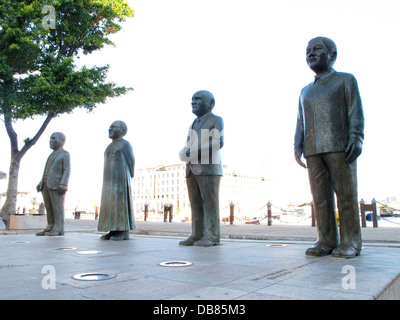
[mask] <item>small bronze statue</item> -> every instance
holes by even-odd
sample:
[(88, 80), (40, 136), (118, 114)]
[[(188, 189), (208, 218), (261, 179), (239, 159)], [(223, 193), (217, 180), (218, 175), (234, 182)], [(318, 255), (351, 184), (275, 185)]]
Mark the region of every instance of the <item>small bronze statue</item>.
[(127, 125), (122, 121), (114, 121), (109, 128), (109, 137), (113, 142), (106, 148), (104, 156), (104, 162), (103, 183), (100, 209), (98, 227), (98, 231), (108, 232), (99, 238), (103, 240), (129, 240), (129, 230), (133, 230), (137, 227), (135, 225), (131, 187), (131, 179), (134, 175), (134, 169), (135, 161), (132, 148), (130, 143), (122, 138), (127, 134)]
[[(307, 167), (316, 216), (318, 232), (318, 240), (314, 246), (306, 250), (306, 255), (313, 256), (322, 256), (330, 254), (334, 257), (341, 258), (352, 258), (360, 254), (362, 244), (357, 189), (357, 173), (356, 160), (362, 151), (364, 135), (364, 118), (361, 100), (356, 79), (353, 75), (348, 73), (337, 72), (332, 68), (337, 56), (336, 44), (330, 38), (318, 37), (309, 41), (306, 52), (306, 61), (311, 70), (315, 72), (316, 76), (314, 81), (302, 89), (299, 100), (299, 106), (294, 147), (295, 159), (303, 167)], [(340, 226), (340, 241), (337, 227), (334, 196), (336, 192)], [(305, 158), (307, 166), (300, 160), (303, 154)]]
[(41, 190), (47, 214), (47, 227), (42, 231), (35, 234), (38, 236), (60, 236), (64, 234), (64, 208), (65, 194), (68, 189), (68, 182), (70, 174), (70, 154), (63, 149), (66, 139), (65, 135), (60, 132), (54, 132), (50, 138), (50, 147), (53, 151), (48, 158), (46, 164), (42, 179), (36, 188), (38, 192)]
[(192, 98), (192, 111), (197, 117), (190, 127), (186, 144), (179, 154), (180, 160), (186, 162), (186, 180), (189, 198), (191, 204), (192, 218), (192, 233), (187, 239), (180, 242), (179, 244), (185, 246), (201, 246), (206, 247), (220, 244), (219, 197), (220, 178), (223, 174), (220, 151), (224, 144), (224, 138), (223, 134), (224, 124), (222, 118), (213, 114), (212, 110), (215, 104), (214, 96), (210, 92), (202, 90), (195, 93)]

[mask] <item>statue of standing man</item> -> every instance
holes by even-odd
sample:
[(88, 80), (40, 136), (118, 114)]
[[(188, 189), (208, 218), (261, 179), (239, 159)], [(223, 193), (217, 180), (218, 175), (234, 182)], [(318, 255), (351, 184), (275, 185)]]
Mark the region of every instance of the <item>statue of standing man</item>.
[(109, 233), (102, 235), (100, 239), (105, 240), (129, 240), (129, 230), (133, 230), (137, 227), (135, 225), (131, 185), (131, 179), (134, 175), (134, 167), (135, 161), (132, 148), (130, 143), (122, 138), (127, 134), (127, 125), (122, 121), (114, 121), (109, 128), (109, 137), (113, 141), (106, 149), (104, 156), (104, 164), (103, 183), (98, 226), (98, 231)]
[[(306, 250), (306, 255), (313, 256), (322, 256), (330, 254), (334, 257), (341, 258), (352, 258), (360, 254), (362, 244), (357, 191), (357, 171), (356, 160), (362, 151), (364, 132), (364, 122), (363, 109), (356, 79), (353, 75), (348, 73), (337, 72), (332, 68), (337, 56), (336, 44), (330, 39), (320, 37), (310, 40), (306, 52), (306, 60), (308, 65), (316, 74), (315, 80), (307, 86), (302, 89), (299, 100), (299, 106), (294, 147), (296, 161), (303, 167), (307, 167), (316, 216), (318, 232), (318, 240), (314, 246)], [(334, 196), (336, 194), (340, 225), (340, 241), (337, 227)], [(303, 154), (305, 158), (307, 166), (300, 160)]]
[(41, 190), (47, 214), (47, 227), (42, 231), (35, 234), (38, 236), (60, 236), (64, 234), (64, 208), (65, 194), (68, 189), (68, 182), (70, 174), (70, 157), (69, 153), (63, 149), (66, 139), (65, 135), (60, 132), (54, 132), (50, 138), (50, 147), (53, 151), (48, 157), (42, 179), (36, 188), (38, 192)]
[(190, 127), (186, 144), (179, 154), (180, 160), (186, 162), (186, 180), (191, 207), (192, 217), (192, 233), (187, 239), (180, 242), (179, 245), (189, 246), (193, 245), (206, 247), (220, 244), (219, 195), (220, 180), (223, 173), (221, 159), (220, 150), (224, 144), (224, 135), (223, 137), (224, 124), (222, 118), (212, 113), (215, 103), (214, 96), (210, 92), (203, 90), (195, 93), (192, 98), (192, 111), (197, 117)]

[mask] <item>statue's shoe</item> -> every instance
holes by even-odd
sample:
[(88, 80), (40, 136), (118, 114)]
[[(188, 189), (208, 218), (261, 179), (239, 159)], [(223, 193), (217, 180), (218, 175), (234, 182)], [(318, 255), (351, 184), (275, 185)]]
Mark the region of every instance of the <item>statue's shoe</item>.
[(207, 247), (216, 246), (214, 245), (218, 245), (221, 243), (218, 241), (216, 241), (205, 238), (202, 238), (194, 243), (194, 246)]
[(129, 231), (114, 231), (112, 235), (110, 236), (110, 240), (118, 241), (125, 240), (129, 240)]
[(112, 236), (112, 231), (109, 231), (108, 233), (101, 236), (100, 239), (101, 240), (110, 240), (111, 234)]
[(58, 232), (53, 230), (49, 232), (46, 232), (45, 235), (47, 236), (61, 236), (65, 233), (61, 232)]
[(193, 246), (195, 242), (199, 240), (200, 239), (190, 236), (188, 238), (184, 240), (179, 242), (179, 245), (184, 246)]
[(332, 253), (335, 248), (331, 247), (321, 243), (318, 243), (313, 246), (314, 247), (308, 248), (305, 252), (305, 254), (308, 256), (314, 256), (319, 257), (328, 255)]
[(335, 249), (332, 253), (332, 257), (337, 258), (348, 259), (353, 258), (360, 255), (361, 251), (361, 250), (349, 245), (341, 245)]
[(44, 229), (45, 230), (39, 232), (34, 235), (38, 236), (44, 236), (51, 231), (51, 229), (47, 229), (48, 228)]

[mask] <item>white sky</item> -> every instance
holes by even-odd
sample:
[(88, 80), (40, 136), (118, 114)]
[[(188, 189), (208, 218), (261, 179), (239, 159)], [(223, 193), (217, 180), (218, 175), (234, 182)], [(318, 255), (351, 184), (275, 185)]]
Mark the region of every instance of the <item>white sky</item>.
[[(46, 160), (51, 151), (48, 143), (51, 132), (62, 131), (68, 136), (65, 148), (71, 153), (72, 171), (67, 199), (73, 202), (78, 199), (99, 200), (101, 191), (104, 150), (109, 143), (107, 127), (115, 120), (124, 120), (128, 126), (127, 140), (133, 145), (137, 169), (159, 165), (180, 163), (178, 153), (185, 141), (187, 130), (195, 116), (191, 112), (191, 98), (194, 92), (203, 89), (213, 92), (216, 102), (214, 113), (223, 117), (225, 124), (225, 146), (222, 150), (222, 162), (227, 165), (246, 166), (259, 172), (261, 167), (278, 182), (273, 194), (266, 196), (266, 201), (305, 202), (311, 199), (306, 171), (294, 162), (293, 145), (299, 94), (302, 88), (313, 80), (314, 75), (305, 63), (305, 51), (308, 40), (316, 36), (328, 36), (336, 42), (339, 51), (335, 70), (354, 74), (358, 81), (366, 120), (364, 150), (358, 161), (359, 198), (364, 198), (368, 202), (374, 197), (379, 200), (387, 196), (400, 196), (399, 184), (400, 178), (398, 137), (400, 113), (398, 96), (400, 67), (397, 61), (400, 50), (399, 32), (400, 28), (400, 2), (396, 0), (342, 0), (336, 1), (280, 0), (131, 0), (130, 4), (136, 15), (123, 24), (123, 31), (112, 37), (116, 46), (80, 59), (82, 64), (111, 65), (109, 79), (121, 86), (133, 87), (135, 91), (97, 107), (91, 114), (80, 109), (69, 115), (62, 115), (52, 121), (39, 141), (22, 160), (19, 181), (19, 191), (33, 191), (32, 196), (39, 196), (34, 189), (40, 180)], [(15, 123), (21, 146), (25, 138), (32, 137), (44, 119), (37, 118)], [(9, 172), (10, 144), (3, 124), (0, 128), (0, 171)], [(0, 183), (0, 192), (6, 191), (6, 183), (4, 179)]]

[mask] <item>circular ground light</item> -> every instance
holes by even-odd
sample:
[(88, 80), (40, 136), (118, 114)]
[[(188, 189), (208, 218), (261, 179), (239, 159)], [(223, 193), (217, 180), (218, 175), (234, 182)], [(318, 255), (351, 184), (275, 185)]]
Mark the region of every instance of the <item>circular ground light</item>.
[(106, 280), (111, 279), (116, 277), (116, 275), (115, 274), (103, 273), (81, 273), (73, 276), (72, 278), (76, 280), (87, 281), (95, 281)]
[(77, 254), (86, 255), (93, 255), (102, 253), (102, 251), (91, 250), (87, 250), (85, 251), (80, 251), (76, 252)]
[(287, 247), (287, 245), (285, 244), (269, 244), (265, 246), (269, 247)]
[(191, 262), (183, 261), (168, 261), (160, 263), (160, 266), (169, 267), (184, 267), (192, 265), (192, 263)]
[(54, 250), (67, 251), (75, 250), (78, 248), (74, 247), (62, 247), (58, 248), (54, 249)]

